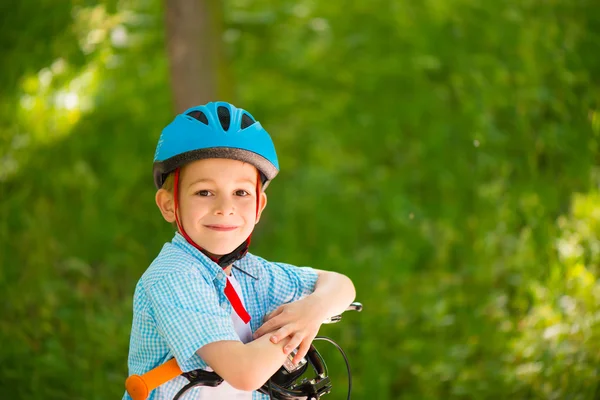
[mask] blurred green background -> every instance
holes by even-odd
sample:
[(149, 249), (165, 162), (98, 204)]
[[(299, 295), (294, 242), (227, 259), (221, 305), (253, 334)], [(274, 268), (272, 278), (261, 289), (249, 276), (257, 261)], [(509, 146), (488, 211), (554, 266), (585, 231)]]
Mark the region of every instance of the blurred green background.
[[(342, 2), (306, 0), (196, 0), (214, 23), (193, 49), (202, 59), (210, 49), (221, 61), (196, 76), (216, 85), (215, 92), (201, 95), (218, 96), (250, 111), (273, 135), (283, 171), (269, 188), (269, 205), (253, 239), (253, 252), (268, 259), (340, 271), (352, 277), (365, 312), (346, 316), (341, 324), (323, 327), (321, 332), (336, 339), (348, 352), (353, 369), (354, 399), (600, 399), (600, 43), (600, 2), (593, 0), (402, 0)], [(14, 0), (0, 3), (0, 251), (0, 397), (8, 399), (115, 399), (123, 395), (135, 283), (174, 230), (162, 219), (153, 201), (152, 156), (161, 130), (177, 112), (175, 85), (186, 86), (185, 76), (171, 75), (170, 33), (165, 15), (173, 0), (117, 0), (95, 1)], [(336, 390), (328, 399), (345, 399), (345, 368), (338, 353), (322, 344)]]

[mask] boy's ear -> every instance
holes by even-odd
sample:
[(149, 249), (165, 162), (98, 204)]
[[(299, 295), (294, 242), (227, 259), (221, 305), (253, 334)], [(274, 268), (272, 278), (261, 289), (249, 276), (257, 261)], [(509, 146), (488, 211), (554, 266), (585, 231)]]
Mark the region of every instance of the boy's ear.
[(167, 222), (172, 223), (175, 221), (175, 212), (174, 207), (173, 194), (166, 190), (162, 188), (156, 192), (155, 199), (156, 203), (162, 214), (164, 218)]
[(256, 224), (259, 222), (262, 212), (266, 206), (267, 204), (267, 196), (265, 192), (261, 192), (259, 200), (259, 204), (256, 222), (254, 223)]

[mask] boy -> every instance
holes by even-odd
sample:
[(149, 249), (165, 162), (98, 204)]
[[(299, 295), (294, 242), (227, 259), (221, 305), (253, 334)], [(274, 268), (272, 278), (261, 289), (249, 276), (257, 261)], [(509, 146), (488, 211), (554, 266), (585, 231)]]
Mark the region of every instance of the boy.
[[(267, 203), (264, 190), (278, 172), (279, 166), (274, 146), (269, 135), (249, 113), (223, 101), (192, 108), (178, 116), (162, 132), (154, 158), (154, 178), (157, 189), (156, 202), (165, 220), (176, 225), (177, 231), (172, 241), (166, 244), (137, 284), (134, 296), (134, 311), (128, 363), (130, 374), (142, 374), (174, 357), (183, 372), (199, 369), (215, 370), (225, 381), (217, 387), (199, 387), (188, 390), (180, 399), (263, 399), (268, 397), (256, 391), (280, 368), (290, 351), (299, 347), (293, 362), (297, 363), (305, 355), (321, 324), (326, 318), (341, 313), (354, 300), (355, 292), (352, 282), (342, 274), (270, 262), (248, 253), (251, 234)], [(149, 399), (172, 399), (188, 381), (182, 375), (151, 391)], [(124, 399), (131, 399), (126, 392)]]

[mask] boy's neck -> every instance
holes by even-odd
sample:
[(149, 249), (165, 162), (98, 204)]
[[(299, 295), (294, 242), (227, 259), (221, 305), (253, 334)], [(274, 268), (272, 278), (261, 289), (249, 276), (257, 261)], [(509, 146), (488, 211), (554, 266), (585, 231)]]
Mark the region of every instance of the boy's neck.
[[(228, 276), (232, 275), (231, 274), (232, 265), (230, 265), (225, 268), (223, 268), (223, 270), (226, 274)], [(207, 255), (209, 255), (214, 261), (214, 259), (218, 259), (223, 256), (221, 255), (216, 255), (211, 253), (207, 251), (205, 251)]]

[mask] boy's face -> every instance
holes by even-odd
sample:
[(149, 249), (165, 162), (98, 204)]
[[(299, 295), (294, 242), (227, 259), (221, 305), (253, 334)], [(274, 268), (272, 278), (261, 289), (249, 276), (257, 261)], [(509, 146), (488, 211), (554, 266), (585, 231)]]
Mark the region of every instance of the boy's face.
[[(263, 192), (256, 194), (258, 175), (256, 168), (250, 164), (230, 159), (206, 159), (195, 161), (184, 166), (180, 171), (178, 216), (185, 231), (195, 243), (213, 255), (218, 256), (230, 253), (248, 238), (266, 205), (266, 196)], [(156, 201), (167, 222), (175, 221), (173, 194), (161, 189), (157, 192)], [(258, 215), (257, 217), (257, 194), (259, 198)]]

